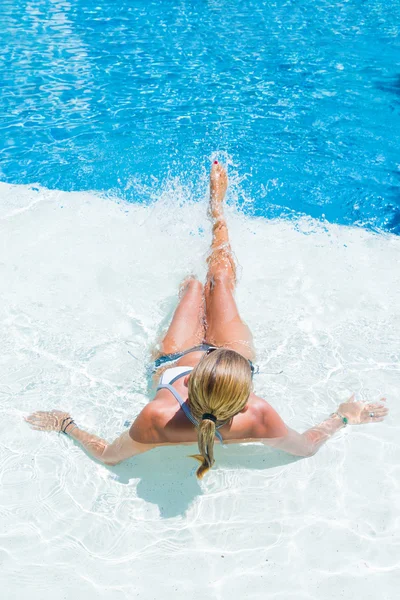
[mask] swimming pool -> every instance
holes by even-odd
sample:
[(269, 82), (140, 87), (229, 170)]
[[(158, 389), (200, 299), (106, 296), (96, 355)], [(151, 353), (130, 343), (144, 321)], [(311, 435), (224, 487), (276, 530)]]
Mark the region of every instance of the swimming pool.
[[(0, 581), (8, 600), (68, 598), (224, 598), (343, 599), (393, 600), (399, 583), (398, 554), (399, 457), (398, 420), (400, 300), (399, 169), (398, 3), (258, 2), (103, 2), (46, 0), (42, 2), (2, 2), (0, 25), (4, 47), (1, 57), (0, 310)], [(232, 182), (227, 211), (233, 246), (240, 265), (237, 296), (241, 311), (254, 333), (260, 369), (255, 388), (299, 431), (322, 419), (353, 391), (362, 399), (388, 396), (391, 418), (375, 426), (347, 428), (313, 457), (301, 461), (258, 445), (217, 448), (217, 467), (200, 483), (192, 474), (191, 448), (161, 448), (111, 469), (97, 464), (64, 437), (29, 430), (21, 417), (36, 409), (66, 408), (86, 428), (112, 440), (148, 401), (150, 390), (145, 368), (151, 347), (173, 311), (178, 284), (189, 271), (202, 276), (210, 233), (206, 213), (206, 173), (214, 156), (227, 161)]]
[(208, 1), (188, 0), (100, 2), (44, 0), (37, 2), (3, 0), (0, 30), (3, 41), (0, 72), (2, 91), (0, 102), (0, 141), (2, 180), (14, 183), (38, 183), (51, 189), (104, 191), (132, 201), (149, 201), (149, 186), (155, 195), (168, 178), (176, 178), (195, 189), (204, 176), (204, 160), (214, 152), (228, 153), (236, 174), (235, 187), (238, 205), (259, 216), (278, 216), (292, 211), (345, 224), (359, 223), (398, 232), (400, 187), (399, 154), (399, 27), (400, 7), (399, 2), (368, 2), (288, 1)]

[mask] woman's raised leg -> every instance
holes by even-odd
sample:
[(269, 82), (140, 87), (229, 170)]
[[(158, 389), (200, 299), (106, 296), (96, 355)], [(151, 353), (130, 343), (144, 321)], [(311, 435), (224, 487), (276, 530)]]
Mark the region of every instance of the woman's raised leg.
[(209, 213), (213, 222), (211, 251), (208, 260), (208, 271), (205, 289), (206, 311), (206, 343), (227, 348), (234, 350), (251, 360), (255, 358), (252, 335), (248, 327), (242, 320), (239, 314), (234, 297), (234, 292), (236, 281), (236, 272), (234, 259), (230, 244), (227, 226), (224, 216), (223, 204), (228, 182), (226, 171), (222, 165), (214, 163), (211, 170), (210, 181), (210, 198)]
[(204, 289), (202, 284), (194, 277), (190, 277), (183, 282), (180, 291), (180, 301), (175, 311), (170, 325), (160, 345), (160, 351), (156, 354), (160, 355), (178, 352), (191, 348), (204, 342), (205, 333), (204, 296)]

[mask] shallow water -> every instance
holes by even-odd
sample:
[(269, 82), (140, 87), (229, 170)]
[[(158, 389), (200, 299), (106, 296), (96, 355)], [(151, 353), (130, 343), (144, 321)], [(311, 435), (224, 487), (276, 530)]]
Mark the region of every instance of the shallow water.
[(290, 425), (301, 430), (323, 419), (354, 391), (361, 400), (387, 396), (392, 413), (384, 423), (345, 429), (310, 459), (300, 460), (257, 445), (218, 447), (216, 468), (200, 483), (191, 473), (195, 464), (188, 456), (195, 448), (161, 448), (111, 469), (92, 461), (66, 437), (29, 430), (22, 417), (35, 409), (61, 408), (70, 411), (80, 425), (111, 440), (123, 430), (125, 421), (133, 418), (150, 398), (145, 368), (153, 345), (174, 309), (179, 281), (191, 271), (203, 277), (209, 234), (205, 198), (191, 196), (190, 189), (178, 184), (148, 206), (115, 201), (87, 193), (71, 193), (0, 184), (0, 342), (2, 350), (0, 362), (0, 581), (7, 600), (29, 597), (46, 599), (187, 598), (234, 598), (335, 599), (395, 600), (399, 583), (399, 476), (398, 393), (400, 382), (398, 334), (400, 313), (399, 237), (307, 220), (289, 221), (251, 218), (227, 208), (233, 246), (240, 264), (237, 297), (242, 313), (253, 330), (261, 372), (256, 378), (256, 391), (268, 399)]

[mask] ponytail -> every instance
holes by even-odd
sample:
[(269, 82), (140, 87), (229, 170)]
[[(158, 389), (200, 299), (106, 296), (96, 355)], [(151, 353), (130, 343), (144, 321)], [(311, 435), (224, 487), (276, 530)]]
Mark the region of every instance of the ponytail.
[(201, 463), (197, 471), (197, 477), (202, 478), (214, 464), (214, 445), (217, 425), (222, 426), (243, 409), (248, 401), (252, 386), (252, 375), (248, 360), (235, 351), (221, 348), (207, 355), (198, 363), (189, 376), (188, 387), (188, 403), (193, 416), (198, 421), (198, 440), (199, 454), (191, 456)]
[(213, 420), (206, 418), (201, 421), (198, 430), (198, 445), (200, 454), (190, 456), (200, 462), (201, 464), (196, 473), (198, 478), (202, 478), (207, 471), (212, 467), (215, 461), (214, 458), (214, 444), (216, 428), (215, 422)]

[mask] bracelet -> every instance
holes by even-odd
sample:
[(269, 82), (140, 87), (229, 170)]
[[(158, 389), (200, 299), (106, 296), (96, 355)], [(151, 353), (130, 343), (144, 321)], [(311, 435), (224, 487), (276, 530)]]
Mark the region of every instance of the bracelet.
[(69, 426), (72, 425), (73, 425), (75, 429), (77, 426), (74, 420), (71, 420), (64, 428), (63, 433), (66, 434), (67, 434), (67, 431), (66, 431)]
[[(75, 424), (75, 423), (72, 417), (68, 417), (64, 419), (63, 420), (61, 424), (59, 432), (64, 432), (62, 433), (66, 434), (66, 430), (68, 426), (72, 424), (72, 423)], [(63, 425), (67, 422), (65, 421), (70, 421), (65, 425)]]
[(330, 415), (331, 418), (336, 417), (338, 417), (342, 419), (343, 426), (346, 427), (348, 423), (349, 422), (347, 417), (344, 416), (337, 411)]
[[(66, 427), (64, 433), (67, 433), (65, 434), (70, 436), (71, 436), (71, 435), (75, 428), (79, 428), (78, 427), (74, 421), (71, 421)], [(73, 425), (73, 429), (68, 433), (66, 432), (66, 428), (70, 426), (68, 425)]]

